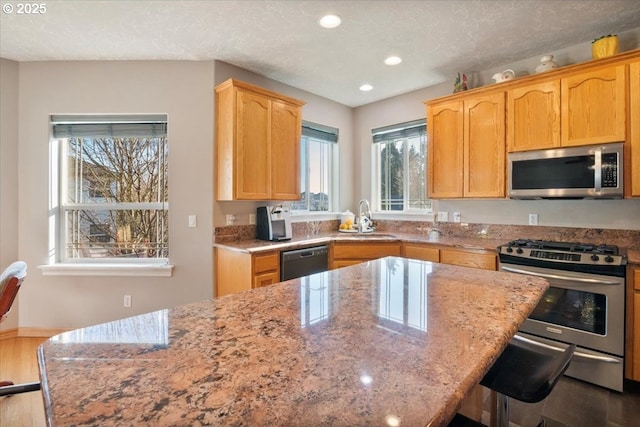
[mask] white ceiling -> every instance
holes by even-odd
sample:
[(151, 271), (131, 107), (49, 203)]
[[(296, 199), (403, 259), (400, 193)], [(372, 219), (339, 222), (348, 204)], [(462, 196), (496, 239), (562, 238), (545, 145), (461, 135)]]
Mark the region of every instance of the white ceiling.
[[(38, 15), (17, 14), (18, 1), (2, 0), (3, 11), (0, 15), (0, 57), (19, 61), (66, 60), (221, 60), (276, 80), (350, 106), (357, 106), (450, 80), (460, 71), (470, 72), (483, 70), (589, 41), (601, 35), (640, 27), (640, 0), (597, 0), (399, 1), (276, 1), (256, 0), (234, 1), (148, 1), (103, 1), (51, 0), (32, 2), (46, 4), (46, 12)], [(342, 25), (333, 30), (319, 28), (317, 20), (328, 11), (342, 17)], [(384, 65), (383, 61), (389, 54), (403, 57), (403, 62), (395, 66)], [(365, 82), (374, 86), (373, 92), (363, 93), (357, 88)], [(7, 13), (7, 3), (14, 7), (12, 13)]]

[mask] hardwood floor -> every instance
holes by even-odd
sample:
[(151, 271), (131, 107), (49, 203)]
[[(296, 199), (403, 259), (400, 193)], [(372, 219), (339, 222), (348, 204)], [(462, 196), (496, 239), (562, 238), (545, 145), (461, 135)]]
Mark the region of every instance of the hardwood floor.
[[(640, 389), (629, 390), (625, 387), (625, 393), (617, 393), (576, 380), (564, 377), (558, 384), (547, 400), (536, 404), (525, 404), (511, 400), (512, 426), (535, 427), (541, 416), (545, 418), (548, 426), (595, 427), (640, 427)], [(10, 379), (16, 383), (39, 381), (36, 351), (38, 346), (45, 338), (26, 338), (0, 339), (0, 379)], [(0, 427), (21, 427), (46, 426), (41, 392), (30, 392), (6, 397), (0, 397)], [(488, 424), (488, 411), (482, 421)]]
[[(36, 354), (38, 345), (47, 339), (24, 337), (0, 340), (0, 380), (10, 380), (16, 383), (39, 381), (39, 374)], [(45, 419), (42, 396), (40, 392), (30, 392), (10, 396), (0, 397), (0, 427), (33, 427), (45, 426)]]

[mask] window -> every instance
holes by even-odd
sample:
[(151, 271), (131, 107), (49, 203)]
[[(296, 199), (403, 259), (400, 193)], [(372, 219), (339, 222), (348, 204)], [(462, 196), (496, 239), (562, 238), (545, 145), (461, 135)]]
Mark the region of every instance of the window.
[(56, 262), (114, 261), (121, 262), (157, 261), (166, 262), (168, 255), (168, 168), (167, 115), (133, 116), (56, 116), (51, 116), (52, 128), (52, 172), (52, 195), (53, 229)]
[(304, 121), (302, 125), (301, 152), (301, 200), (292, 203), (292, 209), (299, 212), (310, 211), (330, 211), (332, 207), (331, 192), (331, 184), (333, 151), (338, 139), (338, 129)]
[(387, 211), (406, 212), (415, 210), (424, 211), (431, 211), (431, 203), (426, 194), (426, 133), (425, 120), (420, 120), (372, 130), (374, 148), (374, 193), (378, 211)]

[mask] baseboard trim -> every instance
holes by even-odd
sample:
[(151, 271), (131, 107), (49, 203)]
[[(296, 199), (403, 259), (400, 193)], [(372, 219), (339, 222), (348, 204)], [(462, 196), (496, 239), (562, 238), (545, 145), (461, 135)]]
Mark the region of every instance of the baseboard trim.
[(20, 337), (49, 338), (56, 335), (69, 331), (70, 329), (37, 328), (34, 327), (23, 327), (19, 328), (14, 328), (3, 331), (0, 331), (0, 341)]
[(18, 336), (18, 328), (11, 328), (13, 329), (9, 329), (0, 331), (0, 341), (3, 340), (15, 338)]

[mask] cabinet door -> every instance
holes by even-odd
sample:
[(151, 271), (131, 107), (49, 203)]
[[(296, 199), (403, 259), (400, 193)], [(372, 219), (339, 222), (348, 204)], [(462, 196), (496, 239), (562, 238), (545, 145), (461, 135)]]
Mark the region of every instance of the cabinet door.
[(300, 149), (301, 127), (301, 112), (299, 107), (290, 105), (277, 101), (272, 101), (272, 108), (271, 144), (272, 154), (271, 176), (272, 180), (272, 198), (278, 200), (299, 200), (301, 196), (300, 191)]
[(500, 92), (471, 99), (464, 101), (464, 152), (464, 197), (505, 197), (505, 92)]
[(230, 250), (226, 250), (221, 248), (216, 248), (214, 252), (215, 274), (216, 279), (215, 296), (219, 297), (251, 289), (251, 255), (247, 253)]
[(627, 140), (625, 155), (631, 159), (625, 165), (629, 170), (625, 171), (625, 175), (631, 177), (625, 181), (631, 183), (631, 189), (630, 194), (633, 196), (640, 196), (640, 60), (630, 64), (629, 68), (630, 84), (629, 92), (630, 96), (630, 108), (628, 117), (630, 121), (630, 136), (628, 142)]
[(427, 109), (428, 155), (428, 197), (435, 198), (449, 198), (462, 197), (463, 193), (463, 101), (454, 101), (442, 104), (429, 105)]
[(438, 262), (440, 261), (439, 256), (439, 249), (428, 245), (420, 244), (405, 243), (403, 246), (403, 257), (421, 260), (425, 261)]
[(608, 67), (563, 78), (561, 82), (562, 111), (561, 122), (562, 146), (574, 146), (625, 141), (625, 128), (626, 98), (625, 64)]
[(270, 177), (271, 153), (270, 141), (271, 127), (271, 101), (262, 96), (249, 92), (237, 90), (237, 99), (236, 148), (235, 156), (237, 186), (236, 193), (237, 199), (252, 200), (266, 200), (270, 198), (271, 181)]
[(256, 274), (254, 277), (254, 288), (257, 288), (271, 285), (280, 282), (279, 272), (268, 272), (266, 273)]
[(538, 83), (512, 89), (507, 92), (507, 148), (509, 152), (560, 147), (560, 79), (546, 82)]
[(465, 251), (442, 249), (440, 252), (440, 262), (444, 264), (448, 264), (469, 267), (491, 270), (497, 270), (497, 255), (493, 253), (473, 253)]
[(632, 379), (640, 382), (640, 292), (635, 292), (633, 295), (634, 302), (633, 327), (634, 332), (633, 341), (633, 353), (632, 351), (633, 359), (628, 362), (632, 364)]
[(280, 262), (279, 251), (267, 252), (269, 253), (259, 254), (253, 255), (254, 273), (260, 273), (270, 271), (278, 271)]

